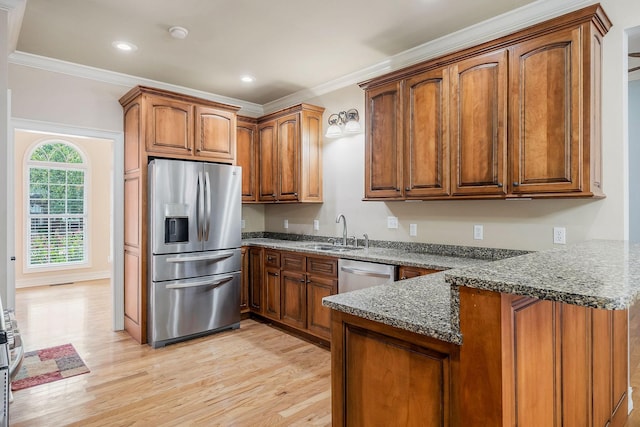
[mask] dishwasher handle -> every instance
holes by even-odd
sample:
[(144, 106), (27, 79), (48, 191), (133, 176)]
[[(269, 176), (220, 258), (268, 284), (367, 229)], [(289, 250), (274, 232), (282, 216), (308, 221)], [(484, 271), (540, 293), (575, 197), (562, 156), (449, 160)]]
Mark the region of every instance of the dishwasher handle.
[(361, 269), (342, 266), (340, 271), (357, 275), (369, 277), (384, 278), (393, 279), (392, 275), (384, 273), (380, 273), (368, 270)]

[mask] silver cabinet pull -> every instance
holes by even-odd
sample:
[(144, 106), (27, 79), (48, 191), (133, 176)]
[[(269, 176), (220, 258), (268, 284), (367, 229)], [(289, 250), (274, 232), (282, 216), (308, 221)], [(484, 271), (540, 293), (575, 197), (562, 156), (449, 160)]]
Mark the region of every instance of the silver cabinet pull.
[(166, 285), (166, 289), (180, 289), (196, 287), (205, 286), (217, 286), (221, 284), (225, 283), (233, 279), (233, 276), (228, 276), (215, 281), (209, 281), (211, 280), (186, 283), (178, 283), (170, 284)]
[(226, 252), (222, 253), (203, 255), (197, 255), (181, 257), (177, 257), (167, 258), (165, 262), (173, 263), (177, 263), (199, 261), (216, 261), (228, 258), (233, 256), (235, 254), (232, 252)]
[(372, 271), (353, 268), (345, 267), (341, 267), (341, 270), (345, 272), (363, 276), (371, 277), (386, 278), (392, 278), (392, 276), (388, 274), (381, 273), (377, 273)]

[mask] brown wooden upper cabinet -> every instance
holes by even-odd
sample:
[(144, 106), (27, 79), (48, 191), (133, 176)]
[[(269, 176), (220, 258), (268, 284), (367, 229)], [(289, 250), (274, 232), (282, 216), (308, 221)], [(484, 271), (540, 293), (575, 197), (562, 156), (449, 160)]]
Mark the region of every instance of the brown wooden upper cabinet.
[(603, 10), (596, 4), (495, 40), (419, 64), (361, 83), (366, 93), (365, 200), (377, 200), (554, 197), (603, 197), (601, 183), (601, 43), (611, 24)]
[(270, 114), (258, 119), (257, 138), (257, 179), (256, 185), (257, 202), (322, 202), (322, 115), (324, 108), (303, 104)]
[(152, 156), (209, 161), (234, 164), (236, 160), (236, 112), (240, 108), (175, 93), (147, 87), (137, 86), (122, 98), (133, 99), (140, 96), (141, 112), (145, 125), (145, 144), (147, 155)]
[(258, 134), (257, 119), (241, 116), (237, 116), (237, 165), (242, 167), (242, 199), (243, 203), (253, 203), (258, 201), (257, 192), (257, 165), (258, 161), (257, 152)]

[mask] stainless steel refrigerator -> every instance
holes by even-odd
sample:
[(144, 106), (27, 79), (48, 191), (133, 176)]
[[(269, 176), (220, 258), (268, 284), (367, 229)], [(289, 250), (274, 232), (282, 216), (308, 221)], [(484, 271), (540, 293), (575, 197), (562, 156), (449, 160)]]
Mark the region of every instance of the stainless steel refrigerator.
[(150, 218), (148, 328), (148, 342), (155, 348), (171, 343), (231, 328), (238, 328), (240, 320), (241, 234), (241, 167), (200, 162), (160, 159), (153, 159), (149, 165), (149, 206)]

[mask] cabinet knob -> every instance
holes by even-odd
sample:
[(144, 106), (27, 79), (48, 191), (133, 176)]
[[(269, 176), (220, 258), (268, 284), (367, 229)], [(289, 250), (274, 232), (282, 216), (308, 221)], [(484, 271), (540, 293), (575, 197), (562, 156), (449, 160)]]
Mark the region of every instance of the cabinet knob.
[(411, 188), (407, 187), (405, 189), (406, 192), (410, 191), (410, 189)]
[(273, 193), (270, 195), (275, 198), (277, 196), (275, 195), (277, 194)]
[(274, 276), (277, 277), (279, 276), (279, 273), (274, 273)]
[(395, 191), (400, 192), (401, 191), (400, 188), (396, 187), (398, 188), (395, 188)]
[(519, 186), (519, 182), (513, 182), (513, 186), (515, 187)]
[(406, 276), (402, 276), (400, 279), (400, 280), (404, 280), (408, 278)]
[(498, 189), (499, 188), (502, 188), (503, 186), (503, 182), (502, 184), (501, 182), (497, 184)]
[(306, 283), (306, 280), (304, 279), (300, 279), (299, 282), (302, 283)]
[(296, 197), (298, 196), (298, 193), (296, 193), (292, 194)]

